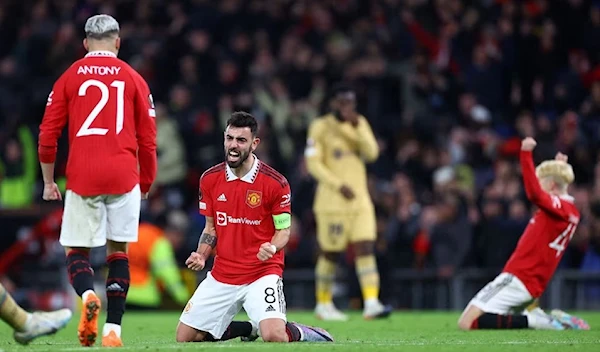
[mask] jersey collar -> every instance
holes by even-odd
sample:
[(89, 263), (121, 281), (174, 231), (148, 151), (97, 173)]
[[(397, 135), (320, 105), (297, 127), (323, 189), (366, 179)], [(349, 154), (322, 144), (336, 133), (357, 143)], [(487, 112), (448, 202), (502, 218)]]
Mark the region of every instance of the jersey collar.
[[(258, 172), (260, 161), (256, 155), (252, 154), (253, 157), (254, 155), (254, 161), (253, 165), (247, 174), (246, 173), (243, 177), (239, 178), (240, 180), (251, 184), (255, 181), (257, 174), (258, 176)], [(233, 181), (238, 179), (238, 176), (235, 175), (229, 166), (229, 165), (226, 164), (226, 178), (227, 182)]]
[(112, 52), (108, 51), (91, 51), (86, 54), (85, 57), (99, 57), (97, 56), (103, 57), (107, 56), (112, 57), (117, 57), (117, 55)]

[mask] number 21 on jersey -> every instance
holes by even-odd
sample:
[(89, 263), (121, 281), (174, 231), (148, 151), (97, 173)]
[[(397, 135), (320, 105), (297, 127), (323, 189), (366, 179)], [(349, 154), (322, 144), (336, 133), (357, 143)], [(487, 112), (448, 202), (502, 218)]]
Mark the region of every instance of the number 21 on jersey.
[[(82, 83), (78, 90), (78, 94), (81, 98), (87, 94), (87, 90), (91, 87), (95, 87), (100, 90), (101, 94), (100, 100), (98, 102), (89, 114), (75, 136), (77, 137), (96, 135), (106, 135), (110, 131), (106, 128), (91, 128), (91, 126), (94, 121), (102, 111), (108, 102), (111, 92), (109, 87), (101, 81), (90, 79)], [(115, 80), (109, 86), (116, 88), (116, 134), (119, 134), (123, 130), (124, 116), (124, 103), (125, 81)]]
[(569, 242), (572, 238), (577, 228), (577, 224), (570, 223), (565, 230), (549, 244), (549, 247), (557, 251), (556, 253), (556, 257), (559, 257), (561, 253), (565, 250)]

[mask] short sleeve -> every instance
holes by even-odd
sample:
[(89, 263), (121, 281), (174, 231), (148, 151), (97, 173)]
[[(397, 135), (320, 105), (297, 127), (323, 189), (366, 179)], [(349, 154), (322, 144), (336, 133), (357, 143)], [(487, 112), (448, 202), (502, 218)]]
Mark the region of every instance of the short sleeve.
[(205, 177), (201, 177), (199, 183), (199, 213), (204, 216), (213, 217), (213, 210), (212, 197), (210, 196), (209, 189), (208, 181)]
[(291, 190), (288, 182), (286, 181), (282, 186), (278, 185), (275, 188), (274, 193), (274, 199), (272, 203), (272, 207), (271, 211), (272, 215), (276, 215), (284, 213), (291, 213)]

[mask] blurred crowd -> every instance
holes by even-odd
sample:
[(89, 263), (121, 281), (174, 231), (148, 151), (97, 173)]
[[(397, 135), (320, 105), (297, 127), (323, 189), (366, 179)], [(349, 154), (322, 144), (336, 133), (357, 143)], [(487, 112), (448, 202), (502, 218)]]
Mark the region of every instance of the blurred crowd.
[[(41, 185), (36, 150), (38, 127), (51, 86), (64, 69), (85, 54), (81, 44), (84, 20), (97, 13), (112, 14), (121, 23), (122, 49), (118, 55), (141, 73), (149, 83), (157, 104), (159, 170), (156, 184), (143, 210), (143, 219), (164, 229), (180, 264), (195, 246), (204, 221), (197, 213), (197, 184), (202, 171), (223, 160), (222, 133), (227, 117), (235, 110), (249, 111), (261, 121), (259, 157), (287, 176), (293, 188), (294, 235), (288, 249), (288, 267), (313, 268), (315, 255), (314, 220), (311, 208), (315, 184), (304, 167), (303, 152), (308, 124), (327, 110), (328, 89), (337, 82), (349, 82), (357, 91), (359, 110), (372, 124), (382, 151), (380, 159), (370, 166), (369, 186), (377, 209), (379, 258), (386, 268), (434, 268), (442, 277), (452, 276), (459, 267), (502, 268), (528, 222), (532, 209), (524, 196), (518, 163), (519, 142), (525, 135), (537, 138), (536, 162), (553, 157), (557, 150), (567, 154), (577, 176), (571, 191), (584, 217), (562, 263), (563, 267), (600, 270), (600, 80), (600, 2), (579, 0), (477, 0), (219, 0), (25, 0), (0, 2), (0, 184), (0, 206), (4, 209), (27, 209), (41, 202)], [(64, 138), (60, 144), (57, 177), (63, 177), (67, 148)]]

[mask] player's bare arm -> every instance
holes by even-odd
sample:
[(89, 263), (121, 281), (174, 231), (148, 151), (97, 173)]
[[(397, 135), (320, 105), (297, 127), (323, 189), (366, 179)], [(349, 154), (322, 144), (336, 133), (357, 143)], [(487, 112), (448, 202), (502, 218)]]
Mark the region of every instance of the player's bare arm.
[(262, 261), (265, 261), (273, 257), (278, 251), (283, 249), (287, 244), (289, 240), (291, 232), (289, 227), (285, 229), (277, 230), (271, 240), (271, 242), (266, 242), (262, 244), (257, 255), (257, 258)]
[[(289, 240), (291, 232), (290, 230), (291, 226), (291, 214), (287, 212), (275, 214), (271, 217), (273, 217), (275, 232), (270, 242), (266, 242), (261, 245), (257, 254), (257, 258), (262, 261), (265, 261), (273, 257), (278, 251), (283, 249), (287, 244)], [(289, 185), (287, 191), (289, 193)]]
[(204, 269), (206, 258), (207, 260), (213, 250), (216, 246), (217, 241), (216, 230), (214, 224), (214, 217), (206, 217), (206, 223), (202, 234), (199, 241), (198, 247), (196, 251), (191, 253), (186, 262), (187, 267), (192, 270), (197, 271)]
[(42, 198), (47, 201), (56, 200), (62, 200), (62, 196), (58, 187), (54, 180), (54, 175), (55, 163), (46, 163), (40, 162), (41, 167), (43, 176), (44, 186)]

